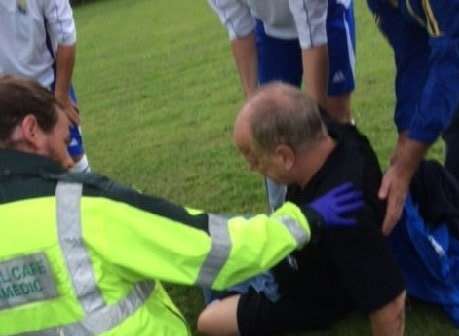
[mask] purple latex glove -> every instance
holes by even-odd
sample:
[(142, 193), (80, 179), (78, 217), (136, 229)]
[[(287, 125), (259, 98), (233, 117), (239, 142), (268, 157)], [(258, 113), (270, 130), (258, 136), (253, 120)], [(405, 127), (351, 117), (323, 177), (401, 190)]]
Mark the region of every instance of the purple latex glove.
[(356, 219), (348, 215), (353, 215), (364, 206), (362, 195), (362, 193), (355, 188), (349, 181), (331, 190), (327, 193), (316, 199), (306, 206), (312, 209), (322, 217), (324, 226), (327, 228), (331, 228), (351, 226), (356, 224)]

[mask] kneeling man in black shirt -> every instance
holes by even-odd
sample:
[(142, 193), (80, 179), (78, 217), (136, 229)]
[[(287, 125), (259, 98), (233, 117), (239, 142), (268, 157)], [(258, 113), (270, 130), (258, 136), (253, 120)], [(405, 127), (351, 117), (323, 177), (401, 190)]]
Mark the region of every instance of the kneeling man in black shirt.
[(211, 335), (272, 335), (286, 332), (326, 328), (352, 310), (359, 310), (369, 316), (373, 335), (403, 336), (404, 328), (405, 290), (400, 271), (393, 259), (380, 230), (384, 214), (384, 205), (378, 199), (377, 194), (382, 174), (376, 156), (366, 138), (352, 125), (341, 125), (325, 124), (315, 103), (296, 88), (280, 83), (273, 83), (262, 88), (244, 105), (235, 122), (234, 137), (236, 145), (250, 165), (250, 169), (269, 177), (279, 183), (288, 185), (287, 200), (299, 204), (307, 203), (344, 182), (350, 181), (364, 193), (365, 205), (358, 215), (358, 225), (352, 228), (325, 230), (315, 243), (292, 255), (274, 268), (270, 275), (274, 277), (279, 296), (272, 300), (272, 288), (268, 291), (250, 289), (245, 293), (228, 297), (210, 304), (199, 317), (198, 328), (201, 332)]

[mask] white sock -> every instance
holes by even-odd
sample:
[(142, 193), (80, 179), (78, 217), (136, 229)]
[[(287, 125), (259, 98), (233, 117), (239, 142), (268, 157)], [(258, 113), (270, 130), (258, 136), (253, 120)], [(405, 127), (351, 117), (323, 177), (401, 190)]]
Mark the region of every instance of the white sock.
[(70, 170), (70, 172), (77, 173), (88, 173), (91, 171), (87, 157), (87, 156), (88, 155), (84, 154), (81, 159), (77, 162), (75, 164)]

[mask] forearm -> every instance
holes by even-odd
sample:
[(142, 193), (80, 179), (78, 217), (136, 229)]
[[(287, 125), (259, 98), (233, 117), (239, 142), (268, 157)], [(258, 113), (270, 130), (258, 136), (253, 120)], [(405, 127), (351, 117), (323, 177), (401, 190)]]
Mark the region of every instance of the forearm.
[(410, 181), (411, 179), (425, 155), (430, 145), (412, 139), (408, 137), (404, 134), (400, 134), (397, 145), (391, 164), (395, 167), (398, 172), (405, 180)]
[[(301, 248), (310, 241), (311, 234), (309, 218), (305, 218), (303, 212), (293, 204), (288, 202), (271, 215), (259, 215), (248, 218), (240, 216), (229, 218), (227, 226), (227, 236), (230, 243), (228, 252), (229, 259), (221, 265), (221, 269), (217, 273), (216, 279), (207, 285), (215, 289), (220, 290), (241, 282), (257, 274), (269, 269), (278, 263), (294, 250)], [(213, 231), (222, 228), (214, 225), (209, 227), (212, 239), (222, 236)], [(223, 246), (221, 242), (216, 241), (217, 245)]]
[(370, 315), (371, 327), (373, 336), (400, 336), (404, 335), (405, 323), (405, 299), (406, 295), (404, 291), (396, 299), (380, 309), (371, 314)]
[(69, 90), (70, 90), (73, 71), (75, 60), (76, 49), (75, 45), (59, 45), (57, 49), (56, 56), (56, 70), (55, 91), (55, 95), (58, 100), (64, 100), (68, 98)]
[(303, 69), (303, 79), (305, 92), (317, 102), (321, 107), (326, 108), (326, 102), (328, 86), (328, 49), (327, 45), (321, 45), (321, 46), (308, 49), (303, 49), (302, 53)]
[(250, 97), (254, 93), (258, 86), (257, 71), (257, 54), (254, 34), (250, 33), (249, 35), (234, 39), (231, 44), (233, 56), (238, 70), (242, 87), (246, 97)]

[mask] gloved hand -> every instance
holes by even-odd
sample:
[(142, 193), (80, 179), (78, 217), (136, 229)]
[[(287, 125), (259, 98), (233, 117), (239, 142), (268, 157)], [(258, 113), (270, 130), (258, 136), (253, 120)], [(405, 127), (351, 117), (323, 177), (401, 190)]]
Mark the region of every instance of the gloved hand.
[(354, 214), (364, 206), (362, 195), (362, 192), (356, 190), (352, 184), (348, 182), (341, 185), (333, 189), (324, 195), (316, 199), (305, 206), (307, 212), (308, 208), (313, 210), (321, 217), (326, 228), (351, 226), (356, 224), (356, 219), (348, 216)]

